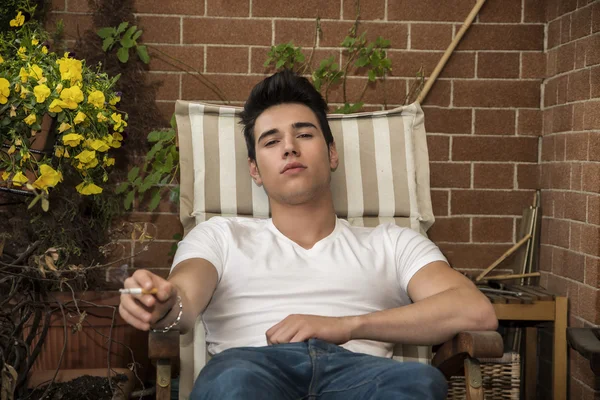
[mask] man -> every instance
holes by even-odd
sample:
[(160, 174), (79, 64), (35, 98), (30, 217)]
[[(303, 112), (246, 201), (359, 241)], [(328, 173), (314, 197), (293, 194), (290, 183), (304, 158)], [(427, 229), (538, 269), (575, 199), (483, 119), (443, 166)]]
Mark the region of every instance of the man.
[(125, 283), (125, 287), (159, 288), (156, 295), (122, 295), (120, 313), (131, 325), (143, 330), (177, 327), (182, 333), (191, 329), (198, 315), (202, 314), (210, 352), (215, 355), (202, 371), (191, 394), (195, 399), (445, 399), (447, 388), (443, 375), (433, 367), (416, 363), (402, 363), (391, 360), (393, 343), (430, 345), (442, 343), (463, 330), (495, 330), (498, 324), (492, 306), (467, 278), (450, 268), (445, 258), (432, 242), (412, 230), (388, 224), (372, 228), (352, 227), (334, 214), (329, 174), (338, 166), (338, 156), (326, 116), (327, 106), (322, 97), (307, 80), (285, 70), (260, 82), (252, 91), (245, 105), (242, 120), (248, 151), (249, 172), (257, 185), (262, 185), (269, 197), (272, 219), (224, 218), (216, 217), (195, 227), (179, 245), (168, 282), (145, 270), (138, 270)]

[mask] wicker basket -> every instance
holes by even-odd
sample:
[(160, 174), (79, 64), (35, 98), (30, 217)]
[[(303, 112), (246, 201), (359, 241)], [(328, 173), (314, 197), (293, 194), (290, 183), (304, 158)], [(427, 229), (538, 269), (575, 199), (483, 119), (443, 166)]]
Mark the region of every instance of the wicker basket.
[[(518, 353), (511, 352), (504, 354), (503, 358), (491, 359), (480, 359), (484, 391), (486, 400), (502, 400), (513, 399), (518, 400), (520, 395), (520, 358)], [(452, 377), (449, 383), (448, 395), (447, 399), (457, 400), (466, 398), (465, 378), (464, 377)]]

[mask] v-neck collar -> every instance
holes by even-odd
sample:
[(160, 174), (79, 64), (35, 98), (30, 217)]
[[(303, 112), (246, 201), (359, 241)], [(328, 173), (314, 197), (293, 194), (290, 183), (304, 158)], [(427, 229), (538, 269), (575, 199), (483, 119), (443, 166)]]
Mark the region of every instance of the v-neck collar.
[(313, 252), (325, 247), (330, 243), (335, 240), (339, 233), (341, 226), (339, 219), (336, 215), (335, 226), (332, 232), (327, 236), (318, 241), (314, 244), (312, 248), (308, 249), (303, 247), (283, 234), (274, 224), (272, 218), (269, 218), (268, 222), (268, 226), (276, 236), (289, 243), (296, 249), (300, 251), (308, 253)]

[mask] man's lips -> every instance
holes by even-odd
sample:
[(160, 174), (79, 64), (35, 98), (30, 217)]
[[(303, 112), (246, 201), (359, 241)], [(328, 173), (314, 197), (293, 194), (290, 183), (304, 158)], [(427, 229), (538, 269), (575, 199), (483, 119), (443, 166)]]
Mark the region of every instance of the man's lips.
[(305, 169), (306, 167), (306, 166), (300, 163), (296, 162), (292, 162), (285, 165), (283, 169), (281, 170), (281, 174), (282, 174), (289, 170), (296, 169)]

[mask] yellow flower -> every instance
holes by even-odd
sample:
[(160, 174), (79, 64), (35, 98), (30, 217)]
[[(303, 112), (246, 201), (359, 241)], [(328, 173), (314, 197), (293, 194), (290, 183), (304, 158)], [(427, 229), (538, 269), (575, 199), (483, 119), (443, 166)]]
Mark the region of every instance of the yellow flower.
[(4, 62), (4, 58), (3, 60), (2, 56), (0, 56), (0, 64)]
[(114, 140), (122, 141), (123, 140), (123, 136), (118, 132), (114, 132), (113, 135), (112, 134)]
[[(11, 108), (9, 114), (10, 117), (15, 117), (16, 115), (16, 108), (15, 106), (11, 104)], [(1, 100), (0, 102), (1, 104)]]
[(43, 46), (41, 50), (43, 54), (48, 54), (48, 48), (45, 46)]
[(97, 108), (104, 108), (105, 97), (103, 93), (99, 91), (95, 90), (89, 94), (88, 99), (88, 103), (92, 104), (93, 105)]
[(21, 165), (23, 165), (26, 161), (30, 159), (30, 155), (28, 151), (27, 153), (27, 150), (21, 149)]
[(29, 68), (29, 76), (37, 80), (41, 80), (43, 77), (43, 71), (36, 63)]
[(64, 153), (65, 150), (63, 146), (56, 146), (55, 150), (54, 155), (59, 158), (63, 157)]
[(93, 139), (95, 140), (89, 140), (86, 144), (91, 148), (100, 152), (104, 152), (108, 151), (110, 147), (107, 143), (103, 141), (98, 139)]
[(11, 23), (9, 23), (11, 27), (18, 27), (23, 25), (24, 23), (25, 18), (23, 14), (19, 11), (16, 17), (9, 22)]
[(102, 193), (102, 188), (92, 183), (89, 183), (83, 182), (76, 186), (76, 189), (80, 194), (87, 195), (99, 194)]
[(79, 60), (68, 58), (68, 53), (65, 53), (65, 57), (61, 59), (57, 60), (57, 62), (59, 65), (59, 70), (61, 74), (61, 79), (70, 81), (72, 85), (77, 82), (82, 80), (82, 62)]
[(74, 120), (74, 124), (76, 124), (76, 125), (84, 121), (86, 117), (86, 116), (83, 112), (79, 111), (75, 117)]
[(55, 89), (59, 95), (62, 91), (63, 87), (62, 83), (59, 83), (56, 87)]
[(12, 181), (13, 185), (18, 186), (23, 186), (21, 185), (28, 182), (28, 178), (20, 171), (13, 176)]
[(21, 99), (25, 99), (30, 92), (29, 91), (29, 90), (24, 87), (22, 87), (20, 92), (20, 97)]
[(61, 172), (55, 170), (49, 165), (44, 164), (40, 166), (40, 170), (41, 174), (38, 179), (34, 181), (33, 186), (37, 188), (47, 190), (47, 188), (52, 187), (59, 183), (63, 179)]
[(122, 127), (123, 128), (127, 126), (127, 123), (126, 122), (122, 120), (121, 115), (116, 113), (112, 113), (111, 117), (114, 122), (114, 129), (117, 130), (122, 131)]
[(39, 44), (39, 40), (35, 38), (32, 38), (31, 42), (32, 46), (33, 44), (34, 46)]
[(48, 110), (54, 113), (58, 113), (63, 111), (63, 108), (67, 108), (67, 103), (61, 100), (57, 99), (54, 99), (49, 106)]
[(36, 97), (36, 102), (39, 103), (43, 103), (51, 93), (50, 89), (44, 84), (42, 84), (34, 87), (34, 93)]
[(27, 58), (26, 53), (26, 48), (24, 47), (20, 47), (17, 53), (20, 58), (24, 60)]
[(106, 158), (104, 161), (104, 166), (109, 167), (107, 166), (111, 166), (115, 164), (115, 158)]
[(35, 123), (37, 120), (36, 115), (32, 113), (33, 114), (28, 115), (24, 120), (27, 125), (31, 125)]
[(108, 118), (104, 116), (100, 111), (97, 115), (97, 118), (98, 122), (104, 122), (108, 120)]
[(115, 105), (121, 100), (121, 97), (120, 96), (116, 96), (114, 97), (110, 100), (109, 104), (114, 106)]
[(6, 104), (8, 101), (8, 97), (10, 94), (10, 84), (8, 80), (4, 78), (0, 78), (0, 104)]
[(65, 102), (67, 108), (74, 110), (78, 107), (78, 103), (82, 102), (84, 98), (83, 93), (77, 85), (63, 90), (62, 91), (59, 98)]
[(58, 129), (59, 133), (63, 133), (65, 131), (71, 128), (71, 125), (65, 122), (62, 122)]
[(72, 147), (78, 146), (80, 143), (84, 138), (82, 135), (74, 133), (73, 133), (62, 136), (62, 140), (63, 144)]
[(8, 171), (4, 171), (2, 174), (1, 178), (3, 181), (7, 181), (10, 176), (10, 173)]
[(91, 163), (95, 158), (96, 160), (96, 152), (92, 150), (93, 151), (88, 150), (84, 150), (76, 156), (74, 157), (77, 159), (82, 163), (85, 164)]
[(29, 75), (25, 69), (26, 68), (21, 67), (19, 75), (22, 83), (26, 83), (28, 79)]
[(16, 149), (15, 145), (12, 145), (7, 152), (9, 155), (13, 154), (16, 150)]

